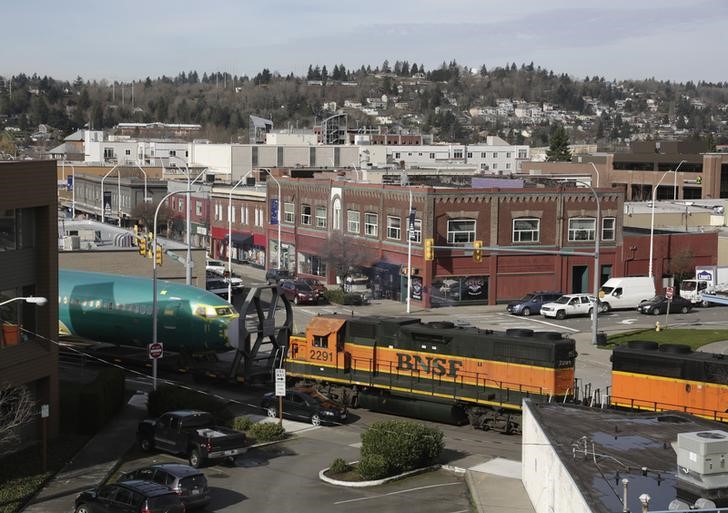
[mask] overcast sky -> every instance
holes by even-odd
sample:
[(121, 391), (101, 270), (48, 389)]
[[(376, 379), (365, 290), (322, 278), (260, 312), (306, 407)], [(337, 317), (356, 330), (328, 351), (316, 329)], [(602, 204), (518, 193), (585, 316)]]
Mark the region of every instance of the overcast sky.
[(220, 70), (250, 76), (265, 67), (283, 73), (305, 74), (309, 64), (333, 66), (341, 62), (349, 68), (403, 60), (424, 64), (428, 70), (452, 59), (472, 67), (528, 62), (579, 78), (596, 75), (609, 79), (644, 78), (720, 81), (728, 80), (725, 33), (728, 26), (728, 0), (612, 0), (608, 1), (550, 0), (501, 1), (489, 0), (201, 0), (123, 0), (112, 3), (99, 0), (7, 0), (2, 7), (0, 76), (25, 72), (71, 80), (79, 75), (86, 79), (132, 80), (196, 70), (200, 73)]

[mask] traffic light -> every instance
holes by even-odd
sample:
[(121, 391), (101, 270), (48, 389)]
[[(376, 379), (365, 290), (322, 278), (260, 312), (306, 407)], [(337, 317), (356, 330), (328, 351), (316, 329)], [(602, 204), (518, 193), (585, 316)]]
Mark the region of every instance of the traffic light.
[(425, 261), (434, 261), (434, 239), (425, 239), (424, 244), (424, 257)]
[(139, 228), (137, 224), (135, 224), (133, 228), (133, 232), (134, 236), (133, 238), (133, 242), (137, 243), (139, 236)]
[(146, 256), (147, 249), (147, 245), (145, 237), (141, 237), (137, 239), (138, 251), (140, 255), (145, 256)]
[(476, 241), (473, 241), (473, 260), (478, 263), (482, 262), (482, 241), (478, 240), (474, 240)]
[(161, 246), (157, 245), (156, 248), (156, 254), (155, 256), (157, 266), (161, 266), (163, 262), (163, 251)]

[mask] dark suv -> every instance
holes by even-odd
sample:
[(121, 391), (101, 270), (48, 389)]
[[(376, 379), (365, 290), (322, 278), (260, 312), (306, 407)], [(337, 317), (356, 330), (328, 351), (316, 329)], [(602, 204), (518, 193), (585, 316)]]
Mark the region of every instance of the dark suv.
[(266, 271), (265, 277), (268, 284), (272, 284), (277, 283), (282, 280), (292, 279), (292, 274), (288, 270), (284, 269), (279, 269), (271, 268)]
[(563, 295), (561, 292), (551, 291), (540, 291), (527, 294), (519, 300), (511, 302), (507, 305), (507, 310), (510, 314), (528, 316), (532, 314), (539, 314), (542, 305), (554, 301)]
[(119, 482), (139, 480), (152, 481), (165, 486), (177, 494), (188, 509), (199, 507), (206, 505), (210, 501), (207, 481), (205, 475), (200, 471), (187, 465), (175, 463), (161, 463), (123, 473), (119, 478)]
[(82, 492), (78, 495), (75, 501), (75, 513), (93, 513), (99, 511), (107, 513), (185, 513), (185, 507), (178, 495), (165, 486), (153, 482), (136, 480), (102, 486)]

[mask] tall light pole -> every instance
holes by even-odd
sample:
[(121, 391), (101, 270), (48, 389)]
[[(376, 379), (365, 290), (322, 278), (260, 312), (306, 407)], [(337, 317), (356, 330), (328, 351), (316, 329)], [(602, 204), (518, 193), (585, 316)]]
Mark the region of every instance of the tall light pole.
[(410, 314), (411, 310), (411, 286), (412, 272), (411, 268), (412, 264), (412, 229), (414, 228), (413, 197), (412, 191), (410, 187), (409, 194), (409, 209), (407, 223), (407, 230), (406, 230), (408, 241), (407, 277), (407, 286), (406, 309), (407, 314)]
[(239, 181), (233, 185), (229, 192), (228, 211), (228, 245), (227, 249), (228, 263), (228, 302), (232, 304), (232, 276), (233, 276), (231, 267), (232, 241), (232, 195), (234, 190), (243, 183), (246, 178), (250, 175), (251, 171), (247, 171)]
[(675, 167), (674, 174), (675, 172), (674, 181), (674, 199), (672, 200), (676, 201), (677, 199), (677, 173), (682, 164), (686, 162), (686, 160), (681, 160), (676, 168)]
[[(188, 194), (186, 202), (186, 244), (187, 246), (185, 268), (185, 277), (187, 286), (191, 284), (191, 195)], [(205, 173), (208, 169), (204, 169), (193, 181), (191, 177), (187, 163), (182, 158), (175, 156), (171, 156), (168, 158), (174, 158), (183, 161), (185, 165), (185, 171), (187, 178), (187, 189), (188, 193), (191, 191), (191, 185)]]
[(590, 162), (591, 166), (593, 167), (594, 171), (596, 174), (597, 182), (596, 186), (598, 189), (600, 181), (600, 177), (599, 172), (596, 166), (593, 162)]
[(651, 216), (650, 237), (650, 246), (648, 266), (648, 276), (652, 278), (653, 276), (653, 262), (654, 240), (654, 228), (655, 210), (656, 196), (659, 186), (664, 179), (668, 173), (673, 172), (676, 174), (676, 170), (667, 170), (661, 177), (657, 184), (653, 189), (652, 194)]
[(600, 272), (599, 266), (600, 264), (600, 250), (601, 228), (600, 224), (601, 214), (600, 203), (599, 198), (594, 188), (590, 185), (579, 180), (573, 180), (589, 188), (594, 196), (597, 210), (595, 228), (594, 266), (594, 273), (593, 284), (595, 301), (592, 310), (592, 344), (597, 345), (598, 322), (599, 304)]
[(103, 176), (101, 180), (101, 196), (100, 200), (101, 212), (101, 221), (102, 225), (105, 221), (104, 202), (104, 182), (107, 177), (120, 165), (116, 164), (112, 169)]
[[(159, 209), (168, 198), (176, 194), (188, 194), (188, 199), (191, 192), (189, 189), (185, 191), (173, 191), (164, 196), (160, 201), (155, 210), (153, 225), (152, 250), (153, 276), (153, 294), (152, 317), (152, 343), (156, 344), (158, 340), (158, 309), (157, 286), (157, 265), (156, 261), (157, 239), (158, 235), (157, 230), (157, 224)], [(157, 380), (157, 360), (155, 357), (152, 362), (153, 366), (153, 389), (156, 390)]]
[(150, 200), (147, 195), (147, 182), (148, 178), (146, 173), (139, 163), (139, 161), (134, 162), (136, 165), (143, 174), (144, 178), (144, 203), (145, 203)]
[(281, 214), (282, 202), (281, 187), (280, 183), (271, 173), (269, 169), (265, 169), (268, 175), (276, 184), (278, 189), (277, 220), (277, 230), (278, 234), (277, 249), (277, 269), (281, 269), (281, 253), (282, 249), (281, 232), (281, 221), (282, 223)]

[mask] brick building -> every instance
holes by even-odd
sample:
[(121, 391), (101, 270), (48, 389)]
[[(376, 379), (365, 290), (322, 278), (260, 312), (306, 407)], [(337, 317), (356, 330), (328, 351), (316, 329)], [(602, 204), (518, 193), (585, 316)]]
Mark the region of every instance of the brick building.
[[(57, 285), (58, 267), (57, 234), (56, 161), (17, 161), (0, 163), (0, 177), (4, 186), (0, 189), (0, 269), (0, 302), (20, 297), (35, 296), (45, 297), (48, 301), (44, 306), (38, 306), (20, 301), (14, 301), (0, 307), (0, 322), (3, 327), (0, 338), (0, 385), (26, 385), (37, 403), (49, 405), (49, 432), (52, 436), (57, 433), (59, 408), (58, 387), (58, 359), (57, 346), (46, 339), (56, 339), (58, 330)], [(41, 435), (37, 418), (22, 434), (28, 439), (39, 439)], [(18, 332), (18, 326), (24, 329)]]
[[(327, 243), (336, 231), (352, 246), (366, 250), (369, 262), (362, 271), (368, 276), (373, 295), (402, 300), (406, 290), (407, 232), (410, 191), (415, 212), (415, 223), (412, 237), (413, 299), (425, 307), (472, 303), (493, 304), (513, 299), (531, 290), (561, 290), (565, 292), (588, 292), (593, 290), (594, 259), (590, 256), (568, 255), (569, 251), (592, 252), (597, 232), (601, 237), (599, 276), (602, 283), (612, 276), (648, 274), (649, 234), (623, 235), (623, 193), (614, 189), (599, 189), (601, 219), (597, 230), (595, 198), (589, 189), (571, 187), (503, 189), (404, 187), (323, 180), (282, 178), (281, 266), (302, 276), (319, 278), (329, 284), (336, 283), (335, 272), (326, 265), (330, 255)], [(696, 265), (716, 263), (717, 235), (713, 233), (659, 234), (655, 240), (655, 274), (658, 278), (670, 272), (669, 263), (671, 253), (678, 247), (692, 247)], [(480, 239), (484, 246), (503, 248), (497, 252), (485, 251), (481, 262), (477, 262), (461, 247)], [(276, 266), (278, 246), (277, 225), (268, 224), (269, 255), (267, 267)], [(507, 250), (529, 248), (563, 250), (563, 255), (525, 254)], [(437, 247), (433, 261), (425, 262), (423, 254), (423, 240), (432, 238)], [(269, 183), (268, 193), (269, 205), (277, 196), (277, 187)]]

